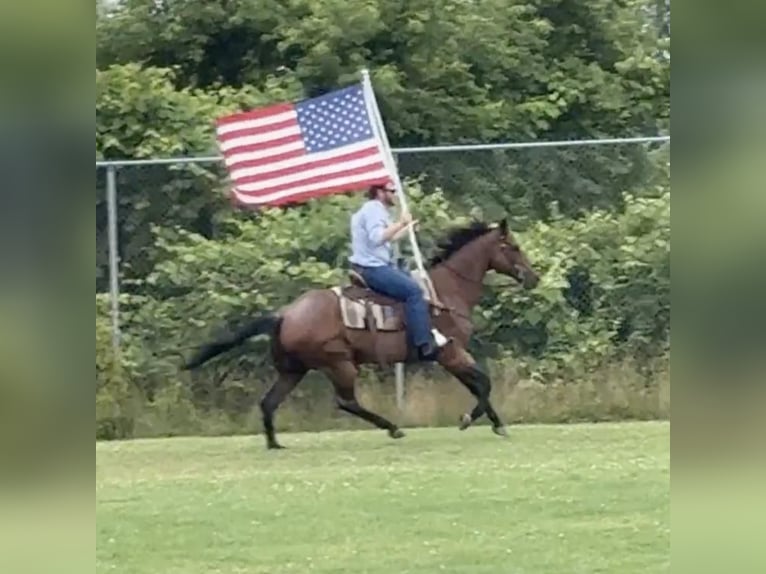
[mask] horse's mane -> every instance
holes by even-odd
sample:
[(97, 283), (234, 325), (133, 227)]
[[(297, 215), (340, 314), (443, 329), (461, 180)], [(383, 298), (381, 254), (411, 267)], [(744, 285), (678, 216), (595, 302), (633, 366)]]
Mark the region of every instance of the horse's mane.
[(438, 242), (438, 251), (431, 258), (429, 262), (429, 266), (434, 266), (445, 261), (461, 248), (475, 239), (493, 230), (487, 223), (479, 221), (473, 221), (469, 225), (451, 230), (443, 239)]

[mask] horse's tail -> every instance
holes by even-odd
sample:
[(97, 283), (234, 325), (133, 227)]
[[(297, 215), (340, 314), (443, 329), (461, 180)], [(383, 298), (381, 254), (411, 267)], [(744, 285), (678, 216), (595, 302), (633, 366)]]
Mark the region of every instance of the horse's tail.
[(242, 344), (248, 339), (255, 336), (266, 334), (278, 336), (280, 326), (282, 321), (282, 316), (275, 314), (268, 314), (254, 319), (245, 324), (234, 332), (215, 341), (207, 344), (200, 348), (182, 368), (182, 370), (192, 370), (202, 365), (212, 358)]

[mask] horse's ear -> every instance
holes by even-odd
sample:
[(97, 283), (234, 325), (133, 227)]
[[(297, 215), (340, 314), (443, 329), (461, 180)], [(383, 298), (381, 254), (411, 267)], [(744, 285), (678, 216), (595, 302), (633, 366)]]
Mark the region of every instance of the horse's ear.
[(499, 222), (498, 227), (503, 237), (507, 236), (508, 232), (508, 227), (507, 218), (505, 218)]

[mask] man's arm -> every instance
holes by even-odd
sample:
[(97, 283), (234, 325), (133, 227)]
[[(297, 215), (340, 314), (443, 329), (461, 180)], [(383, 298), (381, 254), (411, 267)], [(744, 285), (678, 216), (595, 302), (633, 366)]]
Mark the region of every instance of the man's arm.
[(401, 239), (406, 233), (410, 227), (414, 227), (417, 223), (417, 220), (414, 220), (407, 224), (406, 224), (392, 236), (391, 241), (397, 241)]
[(400, 220), (394, 223), (388, 224), (388, 215), (384, 208), (380, 205), (380, 209), (372, 209), (364, 214), (364, 222), (365, 228), (374, 244), (380, 245), (393, 239), (395, 235), (404, 230), (411, 219), (409, 213), (404, 214)]

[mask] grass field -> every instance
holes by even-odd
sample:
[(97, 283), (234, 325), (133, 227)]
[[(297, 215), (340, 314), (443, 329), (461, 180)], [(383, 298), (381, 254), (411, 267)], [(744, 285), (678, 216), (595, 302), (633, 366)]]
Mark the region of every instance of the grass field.
[(669, 571), (669, 426), (668, 422), (510, 427), (511, 439), (495, 437), (487, 427), (409, 430), (406, 438), (395, 442), (380, 431), (281, 434), (286, 451), (265, 451), (262, 436), (227, 438), (182, 438), (106, 443), (96, 445), (97, 571), (146, 574), (251, 573), (277, 574), (306, 572), (372, 574), (465, 572), (478, 573), (655, 573)]

